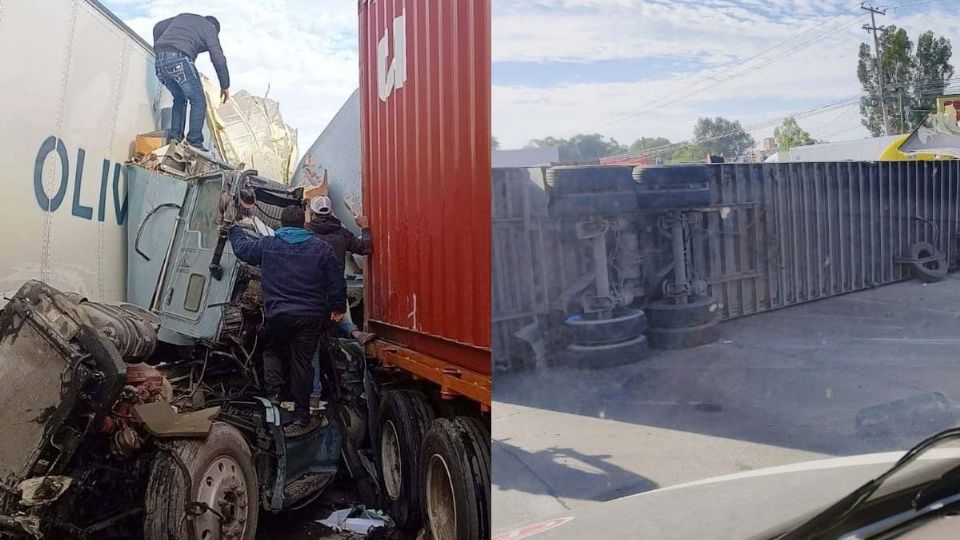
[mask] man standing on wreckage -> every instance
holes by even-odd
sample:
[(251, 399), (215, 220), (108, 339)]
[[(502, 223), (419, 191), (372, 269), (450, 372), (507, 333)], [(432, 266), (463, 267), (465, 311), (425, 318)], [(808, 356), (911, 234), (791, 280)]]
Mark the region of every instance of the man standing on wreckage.
[[(266, 388), (271, 400), (278, 403), (289, 395), (295, 404), (294, 423), (304, 427), (309, 425), (309, 403), (314, 380), (313, 355), (318, 349), (322, 336), (333, 320), (340, 320), (346, 302), (346, 284), (338, 261), (330, 245), (304, 228), (305, 214), (302, 206), (294, 205), (282, 209), (281, 226), (272, 237), (255, 238), (239, 226), (230, 227), (229, 238), (235, 255), (243, 262), (261, 267), (261, 285), (264, 299), (266, 344), (263, 355)], [(321, 366), (331, 361), (326, 347), (319, 347)]]

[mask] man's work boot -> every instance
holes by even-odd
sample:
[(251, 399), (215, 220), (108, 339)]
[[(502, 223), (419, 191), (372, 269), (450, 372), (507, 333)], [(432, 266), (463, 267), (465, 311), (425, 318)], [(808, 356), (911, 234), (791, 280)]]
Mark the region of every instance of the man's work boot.
[(311, 422), (310, 416), (306, 412), (300, 411), (295, 411), (294, 416), (293, 425), (297, 427), (303, 428), (309, 426)]
[(188, 147), (195, 152), (207, 155), (211, 155), (210, 149), (206, 147), (203, 143), (197, 144), (187, 143)]
[(316, 414), (322, 411), (326, 408), (326, 402), (322, 400), (320, 394), (312, 394), (310, 397), (309, 406), (311, 414)]
[(363, 332), (359, 330), (355, 330), (350, 333), (351, 337), (357, 341), (361, 347), (365, 346), (368, 343), (373, 340), (376, 336), (375, 334)]

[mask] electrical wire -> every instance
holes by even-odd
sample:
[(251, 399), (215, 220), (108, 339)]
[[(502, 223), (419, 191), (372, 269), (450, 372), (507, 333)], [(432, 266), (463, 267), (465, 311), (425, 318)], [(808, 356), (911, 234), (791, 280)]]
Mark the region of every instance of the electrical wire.
[[(846, 98), (782, 117), (774, 118), (749, 126), (731, 130), (725, 133), (691, 142), (680, 142), (635, 152), (628, 152), (615, 155), (609, 157), (619, 159), (648, 157), (667, 153), (680, 148), (722, 139), (743, 131), (748, 133), (779, 125), (785, 117), (792, 117), (796, 120), (841, 109), (860, 102), (864, 99), (868, 99), (872, 97), (858, 94)], [(960, 81), (960, 77), (956, 77), (945, 80), (943, 85), (937, 83), (920, 88), (921, 93), (928, 91), (939, 93), (941, 91), (946, 92), (951, 83)]]
[[(777, 54), (773, 57), (764, 59), (761, 63), (719, 77), (717, 76), (729, 71), (730, 68), (709, 76), (705, 79), (688, 87), (688, 91), (678, 96), (674, 93), (669, 97), (655, 100), (643, 109), (620, 117), (607, 125), (615, 125), (668, 105), (679, 103), (705, 91), (712, 89), (726, 82), (737, 79), (766, 67), (787, 56), (803, 49), (851, 26), (859, 21), (859, 15), (850, 15), (843, 18), (839, 24), (830, 26), (826, 31), (818, 33), (813, 37)], [(731, 67), (733, 67), (746, 64), (760, 57), (763, 53)], [(808, 30), (772, 48), (773, 49), (800, 36)], [(699, 88), (705, 82), (707, 86)]]

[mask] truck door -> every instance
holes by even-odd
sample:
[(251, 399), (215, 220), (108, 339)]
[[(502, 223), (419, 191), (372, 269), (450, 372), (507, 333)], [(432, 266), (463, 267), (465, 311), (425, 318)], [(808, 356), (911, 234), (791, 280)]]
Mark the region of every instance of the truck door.
[(218, 208), (224, 179), (222, 173), (203, 177), (190, 182), (175, 239), (172, 254), (167, 263), (163, 283), (158, 300), (158, 308), (161, 315), (162, 339), (176, 343), (187, 343), (190, 339), (209, 340), (216, 339), (222, 319), (222, 306), (230, 301), (238, 268), (236, 261), (228, 242), (224, 249), (220, 263), (223, 270), (220, 280), (211, 275), (210, 267), (219, 238)]
[(127, 226), (127, 270), (126, 293), (127, 301), (146, 309), (151, 309), (162, 270), (175, 235), (177, 225), (187, 193), (188, 183), (182, 179), (151, 171), (135, 165), (128, 165), (126, 169), (128, 211)]

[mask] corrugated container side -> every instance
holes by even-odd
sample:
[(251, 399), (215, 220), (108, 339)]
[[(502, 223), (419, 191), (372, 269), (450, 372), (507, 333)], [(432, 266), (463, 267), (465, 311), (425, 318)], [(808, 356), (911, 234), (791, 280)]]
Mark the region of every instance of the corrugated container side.
[(360, 32), (362, 169), (365, 212), (369, 214), (376, 244), (366, 270), (365, 315), (372, 329), (380, 336), (419, 351), (483, 373), (490, 373), (491, 312), (490, 51), (490, 0), (360, 0)]

